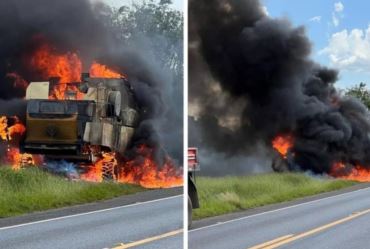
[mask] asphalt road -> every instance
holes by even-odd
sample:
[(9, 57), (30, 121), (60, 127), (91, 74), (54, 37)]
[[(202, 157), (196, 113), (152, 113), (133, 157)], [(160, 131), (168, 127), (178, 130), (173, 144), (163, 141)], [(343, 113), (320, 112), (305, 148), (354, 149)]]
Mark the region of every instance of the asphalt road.
[(370, 188), (368, 187), (363, 189), (310, 201), (287, 206), (234, 219), (200, 227), (194, 229), (189, 232), (189, 249), (201, 249), (205, 248), (220, 249), (244, 249), (248, 248), (261, 249), (283, 248), (296, 249), (329, 249), (333, 248), (340, 249), (363, 249), (370, 248)]
[[(64, 216), (59, 216), (48, 219), (34, 220), (29, 223), (19, 223), (18, 218), (8, 219), (4, 222), (10, 224), (14, 219), (16, 223), (10, 226), (0, 226), (0, 248), (13, 249), (94, 249), (113, 248), (120, 249), (131, 248), (154, 249), (181, 249), (183, 244), (182, 224), (183, 208), (183, 204), (182, 195), (178, 195), (154, 200), (122, 206), (116, 206), (105, 209), (99, 209), (83, 213), (77, 213)], [(27, 215), (23, 220), (27, 219)]]

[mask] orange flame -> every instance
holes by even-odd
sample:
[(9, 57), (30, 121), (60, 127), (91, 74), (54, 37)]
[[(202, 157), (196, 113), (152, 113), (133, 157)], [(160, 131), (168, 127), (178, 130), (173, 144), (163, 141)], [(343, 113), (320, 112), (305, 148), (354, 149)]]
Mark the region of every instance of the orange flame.
[(82, 63), (79, 57), (76, 53), (67, 52), (66, 54), (60, 54), (56, 53), (49, 44), (44, 43), (35, 52), (31, 58), (30, 66), (39, 73), (43, 79), (48, 79), (51, 77), (59, 77), (59, 84), (54, 87), (50, 96), (50, 99), (65, 99), (65, 95), (66, 91), (71, 91), (76, 92), (76, 99), (83, 99), (84, 94), (78, 91), (78, 88), (74, 85), (67, 85), (71, 83), (79, 82), (80, 80), (82, 69)]
[(22, 166), (26, 166), (35, 165), (34, 155), (28, 154), (21, 154), (18, 148), (15, 148), (13, 144), (12, 146), (9, 142), (17, 136), (23, 135), (26, 130), (25, 126), (20, 122), (19, 118), (15, 116), (11, 117), (14, 124), (9, 126), (8, 123), (10, 119), (4, 116), (0, 116), (0, 138), (5, 141), (9, 143), (4, 162), (11, 165), (13, 169), (17, 170), (21, 168)]
[(33, 54), (31, 61), (31, 66), (35, 69), (40, 73), (42, 77), (46, 79), (50, 77), (60, 77), (60, 83), (64, 83), (79, 82), (82, 70), (82, 64), (80, 59), (76, 53), (69, 52), (61, 55), (56, 53), (51, 46), (46, 43), (41, 45), (39, 49)]
[(138, 149), (138, 155), (132, 160), (120, 163), (117, 161), (115, 153), (104, 153), (102, 159), (98, 160), (95, 164), (88, 167), (89, 168), (87, 172), (81, 175), (81, 179), (89, 181), (98, 182), (103, 181), (103, 170), (104, 164), (113, 164), (114, 168), (117, 168), (118, 174), (114, 177), (117, 182), (124, 183), (137, 184), (147, 188), (167, 188), (179, 186), (183, 184), (182, 172), (181, 168), (176, 168), (170, 157), (166, 157), (161, 168), (160, 169), (153, 159), (152, 150), (145, 145), (141, 145)]
[(334, 177), (343, 179), (356, 181), (361, 182), (370, 182), (370, 169), (366, 169), (366, 168), (360, 165), (354, 165), (356, 166), (348, 165), (344, 164), (346, 163), (341, 162), (338, 162), (334, 163), (329, 174)]
[(9, 148), (7, 152), (6, 159), (7, 162), (11, 164), (12, 168), (16, 170), (20, 169), (20, 164), (22, 156), (17, 148)]
[(153, 150), (144, 144), (138, 147), (138, 156), (134, 159), (127, 162), (121, 167), (119, 169), (118, 177), (118, 181), (126, 183), (139, 184), (144, 187), (149, 188), (169, 188), (183, 185), (182, 169), (176, 167), (171, 159), (167, 155), (164, 159), (163, 165), (160, 167), (157, 165), (153, 157)]
[[(51, 77), (55, 77), (59, 78), (59, 82), (52, 90), (50, 97), (50, 99), (57, 99), (59, 100), (66, 99), (66, 92), (69, 91), (75, 93), (75, 99), (82, 100), (84, 96), (84, 94), (80, 92), (75, 84), (69, 84), (72, 83), (77, 83), (81, 81), (82, 63), (77, 53), (68, 52), (64, 54), (58, 54), (48, 43), (44, 43), (35, 51), (30, 60), (30, 66), (36, 71), (41, 74), (41, 78), (48, 79)], [(122, 78), (124, 76), (102, 64), (95, 62), (94, 61), (90, 68), (90, 76), (93, 77), (116, 78)], [(24, 84), (21, 77), (15, 74), (10, 74), (10, 76), (15, 77), (17, 84)]]
[(88, 165), (87, 168), (88, 168), (87, 172), (80, 175), (80, 177), (82, 180), (94, 182), (102, 182), (103, 180), (103, 168), (104, 164), (113, 162), (117, 166), (117, 162), (115, 158), (115, 153), (103, 153), (102, 158), (99, 160), (93, 165)]
[(90, 77), (101, 78), (120, 78), (124, 77), (124, 76), (109, 68), (105, 65), (95, 62), (91, 65), (90, 70)]
[(20, 122), (19, 118), (15, 116), (11, 118), (15, 119), (14, 120), (14, 124), (10, 126), (8, 126), (8, 118), (5, 116), (0, 116), (0, 138), (3, 140), (8, 140), (6, 141), (12, 140), (13, 137), (17, 135), (23, 135), (26, 130), (25, 126)]
[(8, 131), (9, 137), (10, 139), (16, 135), (22, 135), (24, 134), (26, 130), (25, 126), (21, 123), (18, 117), (14, 116), (13, 118), (15, 119), (15, 124), (9, 127), (8, 126)]
[(279, 152), (284, 158), (286, 158), (289, 151), (292, 147), (294, 143), (294, 139), (293, 136), (289, 135), (279, 135), (273, 139), (272, 144), (273, 148)]
[(33, 155), (25, 153), (23, 154), (19, 152), (19, 149), (12, 147), (8, 149), (6, 157), (6, 161), (11, 164), (12, 169), (16, 170), (20, 170), (22, 167), (27, 166), (36, 166), (35, 160), (33, 156)]
[(7, 117), (3, 116), (0, 116), (0, 138), (3, 140), (8, 140), (8, 135), (7, 128), (8, 126), (7, 121)]

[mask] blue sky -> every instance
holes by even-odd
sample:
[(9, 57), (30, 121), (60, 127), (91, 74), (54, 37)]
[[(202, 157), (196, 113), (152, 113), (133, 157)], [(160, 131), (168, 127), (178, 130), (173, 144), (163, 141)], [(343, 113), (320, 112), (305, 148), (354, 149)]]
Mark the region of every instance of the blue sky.
[(285, 17), (291, 20), (295, 26), (304, 25), (308, 35), (313, 45), (313, 59), (321, 64), (333, 67), (340, 70), (340, 79), (336, 85), (341, 88), (346, 88), (361, 81), (367, 83), (370, 87), (370, 17), (369, 13), (370, 7), (370, 1), (358, 0), (343, 0), (339, 1), (331, 0), (312, 0), (308, 1), (286, 0), (261, 0), (267, 9), (268, 14), (272, 17)]
[[(312, 54), (313, 59), (323, 65), (338, 69), (340, 78), (337, 84), (338, 87), (343, 88), (349, 87), (360, 82), (366, 82), (370, 88), (370, 14), (368, 14), (370, 7), (370, 1), (360, 0), (312, 0), (308, 1), (296, 0), (261, 0), (266, 7), (269, 15), (274, 18), (289, 18), (295, 27), (302, 25), (306, 27), (307, 34), (313, 45)], [(113, 6), (119, 7), (139, 0), (102, 0)], [(173, 0), (173, 8), (183, 11), (183, 0)]]

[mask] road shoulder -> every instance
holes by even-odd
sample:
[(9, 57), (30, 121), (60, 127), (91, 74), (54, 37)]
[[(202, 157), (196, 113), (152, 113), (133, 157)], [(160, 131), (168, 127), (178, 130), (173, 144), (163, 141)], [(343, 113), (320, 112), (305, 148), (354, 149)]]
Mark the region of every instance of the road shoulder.
[(214, 225), (218, 223), (222, 223), (238, 219), (249, 216), (271, 211), (292, 206), (301, 204), (321, 199), (343, 194), (370, 187), (370, 183), (361, 183), (350, 187), (334, 191), (322, 193), (317, 195), (309, 196), (290, 201), (274, 204), (264, 206), (243, 211), (231, 213), (223, 215), (196, 220), (192, 222), (192, 227), (190, 230), (200, 229), (200, 228)]
[(0, 219), (0, 228), (3, 227), (13, 226), (26, 223), (35, 222), (43, 220), (52, 219), (65, 216), (76, 215), (76, 214), (85, 213), (128, 205), (143, 202), (153, 201), (159, 199), (181, 195), (183, 194), (183, 187), (176, 187), (178, 188), (162, 189), (158, 189), (141, 192), (130, 195), (126, 195), (111, 199), (102, 201), (78, 205), (55, 209), (39, 212), (32, 213), (15, 217), (5, 218)]

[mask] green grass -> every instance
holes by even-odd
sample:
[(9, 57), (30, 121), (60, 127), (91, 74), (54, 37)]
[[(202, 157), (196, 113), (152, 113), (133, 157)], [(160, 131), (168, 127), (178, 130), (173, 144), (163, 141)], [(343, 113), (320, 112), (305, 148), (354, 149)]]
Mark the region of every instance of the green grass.
[(257, 207), (291, 200), (298, 198), (325, 192), (336, 190), (354, 185), (357, 182), (349, 181), (319, 178), (312, 177), (302, 174), (294, 173), (266, 174), (249, 176), (216, 178), (204, 177), (198, 177), (196, 183), (197, 185), (201, 208), (194, 210), (193, 219), (199, 219)]
[(51, 175), (35, 168), (31, 169), (26, 169), (18, 171), (14, 171), (6, 167), (0, 167), (0, 217), (6, 217), (18, 215), (31, 212), (45, 210), (55, 208), (107, 199), (122, 195), (131, 194), (145, 190), (139, 186), (124, 184), (119, 184), (111, 182), (103, 183), (91, 183), (79, 181), (68, 181), (63, 178)]

